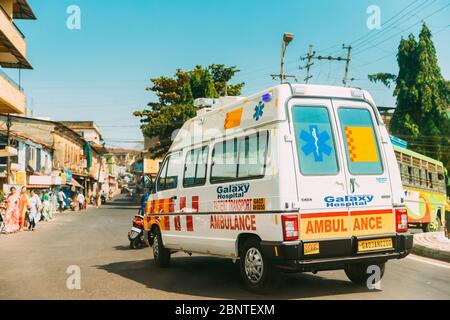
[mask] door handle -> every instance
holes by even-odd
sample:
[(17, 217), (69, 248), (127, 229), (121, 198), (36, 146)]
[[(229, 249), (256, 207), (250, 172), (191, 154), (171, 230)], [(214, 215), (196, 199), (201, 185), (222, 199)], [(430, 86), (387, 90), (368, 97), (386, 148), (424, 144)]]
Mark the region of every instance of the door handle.
[(173, 196), (169, 199), (173, 200), (177, 200), (177, 196)]
[(355, 191), (355, 184), (358, 187), (360, 187), (358, 183), (357, 183), (355, 178), (350, 178), (350, 188), (351, 193), (354, 193)]

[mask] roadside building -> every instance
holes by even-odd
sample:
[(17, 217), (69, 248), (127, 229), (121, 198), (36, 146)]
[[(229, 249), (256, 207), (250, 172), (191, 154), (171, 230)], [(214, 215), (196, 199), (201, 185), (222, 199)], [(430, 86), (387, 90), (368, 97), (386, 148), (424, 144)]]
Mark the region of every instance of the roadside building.
[(95, 195), (102, 190), (108, 193), (109, 191), (109, 181), (107, 173), (108, 170), (105, 157), (108, 152), (104, 146), (104, 141), (98, 127), (94, 121), (60, 121), (60, 123), (77, 133), (77, 134), (88, 143), (84, 148), (84, 153), (87, 158), (88, 183), (87, 186), (88, 192), (87, 196)]
[(36, 17), (27, 0), (0, 0), (0, 93), (0, 113), (26, 114), (26, 101), (25, 94), (21, 85), (13, 80), (5, 73), (5, 69), (11, 68), (20, 70), (23, 69), (33, 69), (27, 58), (27, 44), (23, 34), (13, 21), (20, 19), (26, 19), (35, 20)]
[(136, 159), (140, 154), (141, 152), (137, 150), (121, 148), (108, 148), (108, 152), (113, 155), (115, 156), (115, 161), (117, 166), (120, 173), (129, 172), (131, 171), (132, 166)]
[[(15, 165), (15, 154), (11, 159), (12, 164), (10, 167), (9, 178), (9, 183), (14, 183), (24, 185), (40, 185), (41, 188), (51, 188), (54, 192), (63, 188), (68, 196), (77, 191), (85, 190), (85, 186), (88, 175), (86, 170), (83, 152), (85, 141), (74, 131), (57, 122), (48, 120), (21, 116), (9, 116), (11, 122), (10, 130), (10, 134), (13, 139), (13, 146), (18, 148), (17, 157), (18, 165)], [(0, 115), (0, 130), (4, 135), (7, 130), (6, 125), (9, 117), (5, 115)], [(0, 177), (0, 184), (8, 184), (6, 172), (3, 178)], [(25, 150), (24, 157), (21, 150)], [(25, 174), (23, 169), (25, 166)]]

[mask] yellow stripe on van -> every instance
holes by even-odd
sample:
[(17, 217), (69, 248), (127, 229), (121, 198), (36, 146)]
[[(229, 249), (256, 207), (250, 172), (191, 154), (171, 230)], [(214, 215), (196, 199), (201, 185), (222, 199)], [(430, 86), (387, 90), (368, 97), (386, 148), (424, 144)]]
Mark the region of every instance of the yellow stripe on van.
[(348, 146), (349, 155), (352, 162), (377, 162), (378, 158), (377, 149), (374, 135), (371, 127), (354, 127), (346, 126), (345, 129), (346, 138)]
[(240, 126), (243, 110), (244, 109), (240, 108), (233, 111), (227, 113), (226, 116), (224, 124), (224, 129), (228, 129)]

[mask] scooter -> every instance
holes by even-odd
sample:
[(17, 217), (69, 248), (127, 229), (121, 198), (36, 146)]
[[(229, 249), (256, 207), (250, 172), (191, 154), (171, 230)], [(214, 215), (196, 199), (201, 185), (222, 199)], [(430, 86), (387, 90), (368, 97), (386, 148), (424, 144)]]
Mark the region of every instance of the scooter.
[(106, 204), (107, 198), (106, 200), (106, 195), (102, 194), (101, 197), (101, 202), (102, 204)]
[(144, 237), (144, 216), (143, 216), (139, 214), (134, 217), (132, 226), (131, 230), (128, 234), (128, 238), (130, 242), (130, 248), (133, 249), (137, 249), (141, 247), (145, 244)]

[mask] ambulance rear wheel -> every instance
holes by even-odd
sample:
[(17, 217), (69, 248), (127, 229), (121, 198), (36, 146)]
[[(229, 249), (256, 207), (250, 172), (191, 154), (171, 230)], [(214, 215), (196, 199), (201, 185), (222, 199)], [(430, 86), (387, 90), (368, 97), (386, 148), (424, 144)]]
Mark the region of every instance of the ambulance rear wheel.
[(347, 276), (354, 284), (359, 285), (367, 285), (367, 280), (371, 277), (375, 273), (368, 268), (373, 265), (378, 266), (380, 271), (379, 277), (380, 281), (384, 274), (385, 270), (385, 263), (377, 264), (363, 263), (365, 264), (353, 264), (349, 265), (345, 268), (345, 272)]
[(164, 247), (162, 240), (161, 232), (160, 232), (159, 228), (155, 228), (155, 233), (153, 241), (153, 254), (155, 263), (158, 267), (163, 268), (168, 267), (169, 263), (170, 263), (171, 255), (170, 251)]
[(252, 291), (257, 293), (264, 294), (274, 291), (279, 285), (281, 278), (281, 272), (273, 267), (270, 263), (264, 256), (261, 249), (260, 243), (257, 239), (251, 238), (246, 241), (241, 249), (240, 256), (240, 269), (242, 278), (247, 288)]

